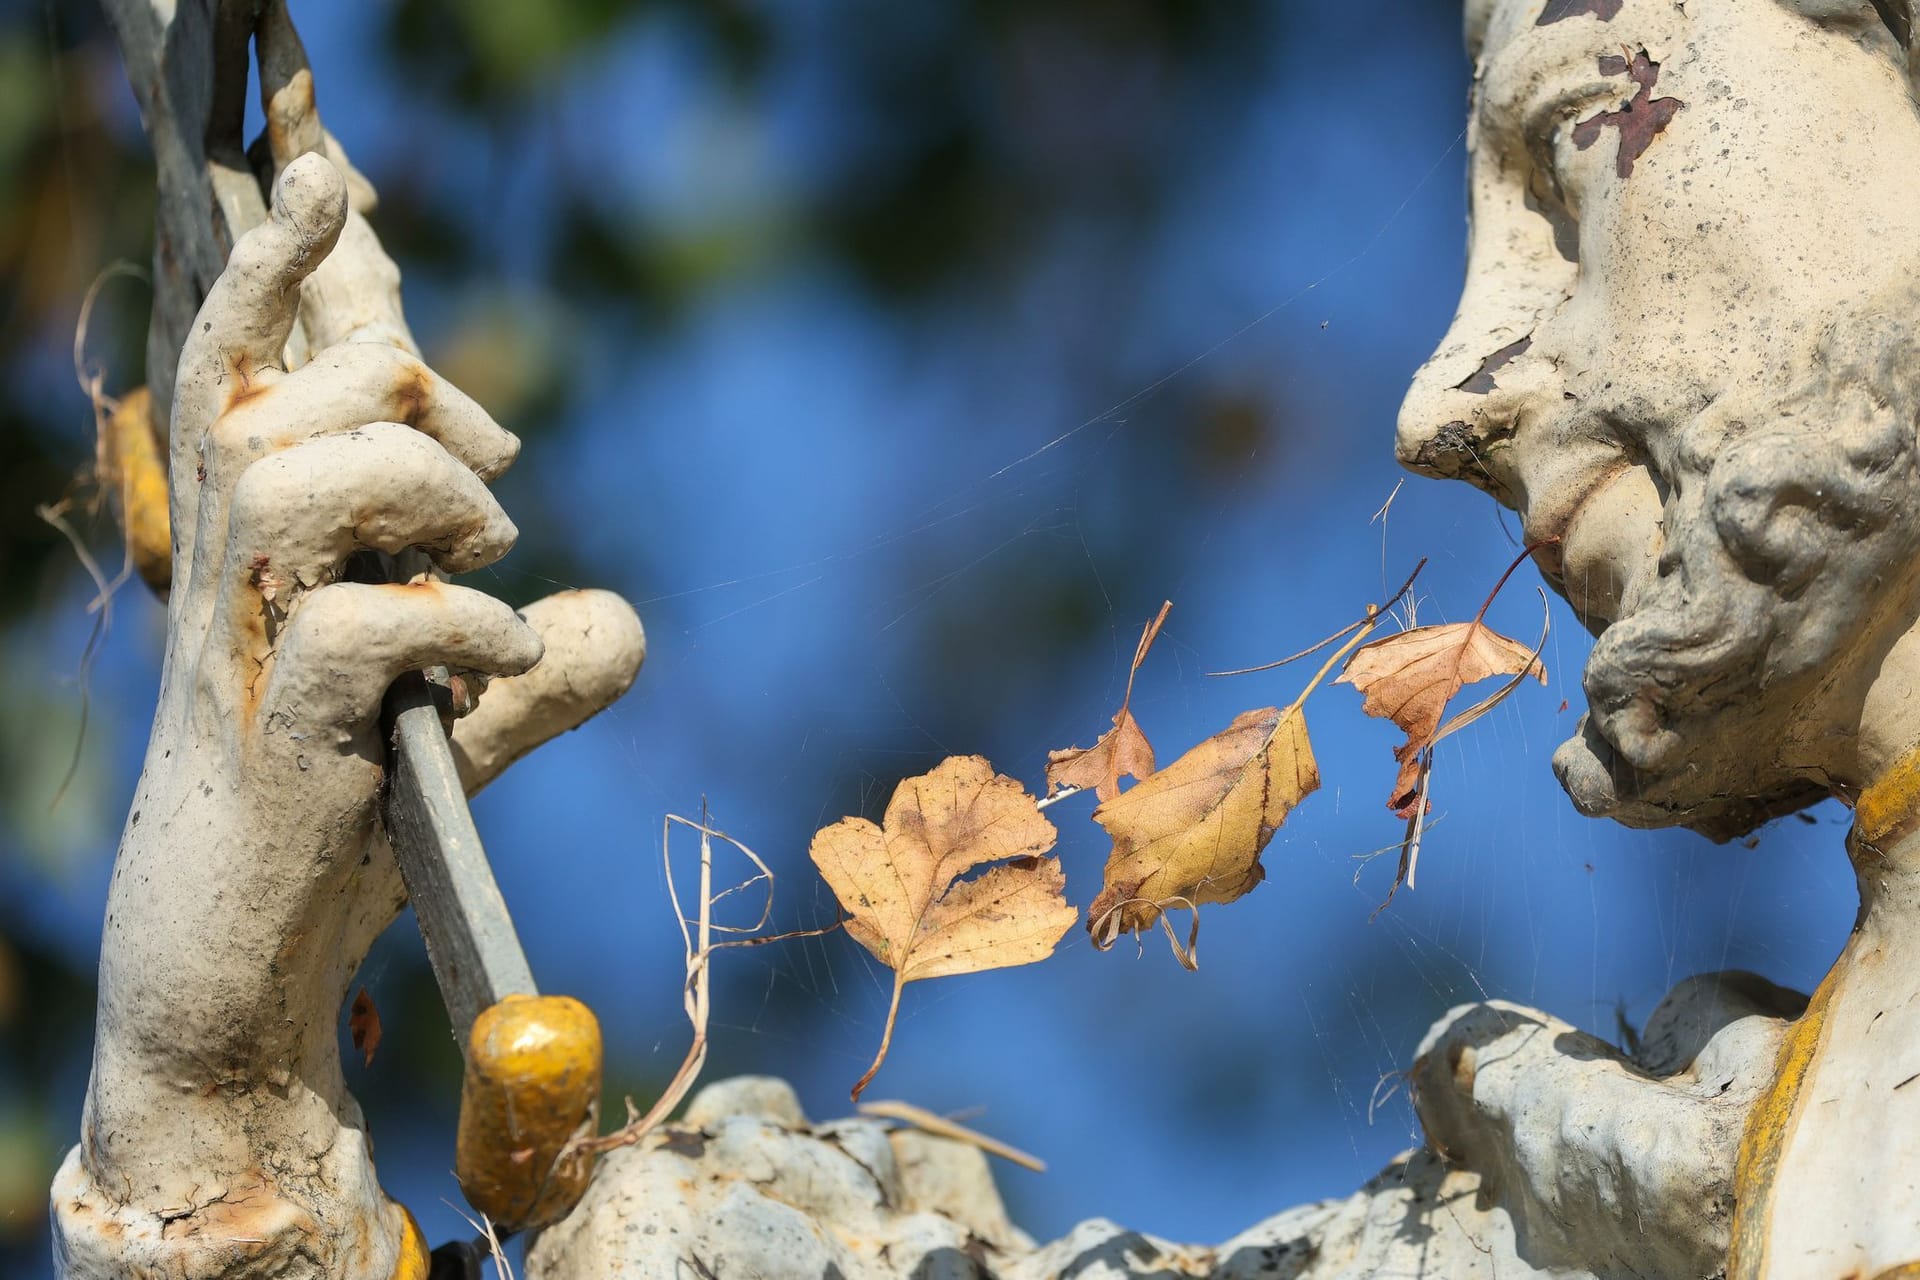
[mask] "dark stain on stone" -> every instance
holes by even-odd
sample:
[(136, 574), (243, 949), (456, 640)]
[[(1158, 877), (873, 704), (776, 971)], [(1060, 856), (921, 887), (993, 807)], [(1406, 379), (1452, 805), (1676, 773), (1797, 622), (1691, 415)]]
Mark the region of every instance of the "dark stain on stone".
[(1872, 6), (1903, 49), (1911, 50), (1911, 13), (1904, 0), (1871, 0)]
[(1652, 93), (1658, 78), (1660, 64), (1653, 62), (1642, 49), (1629, 60), (1619, 56), (1604, 56), (1599, 59), (1599, 69), (1602, 75), (1627, 75), (1638, 87), (1635, 96), (1618, 109), (1599, 113), (1575, 125), (1572, 138), (1577, 148), (1586, 150), (1599, 140), (1605, 128), (1612, 127), (1619, 131), (1619, 148), (1616, 163), (1616, 174), (1623, 179), (1630, 176), (1635, 162), (1685, 103), (1673, 97), (1653, 98)]
[(675, 1129), (668, 1131), (660, 1145), (662, 1149), (690, 1159), (700, 1159), (705, 1153), (707, 1142), (706, 1135), (702, 1132)]
[(1549, 0), (1535, 26), (1549, 25), (1572, 17), (1586, 15), (1595, 17), (1604, 22), (1609, 21), (1620, 13), (1624, 0)]
[(1499, 387), (1493, 375), (1530, 348), (1532, 338), (1531, 333), (1517, 341), (1501, 348), (1486, 357), (1474, 374), (1456, 386), (1457, 390), (1479, 395), (1487, 395)]

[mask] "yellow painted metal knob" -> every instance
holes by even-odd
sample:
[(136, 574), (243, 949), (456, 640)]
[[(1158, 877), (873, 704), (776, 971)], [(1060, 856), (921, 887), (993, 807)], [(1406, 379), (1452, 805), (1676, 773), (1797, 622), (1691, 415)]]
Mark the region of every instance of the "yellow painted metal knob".
[(570, 1137), (596, 1126), (602, 1079), (602, 1044), (599, 1024), (590, 1009), (572, 997), (514, 995), (480, 1013), (470, 1033), (459, 1121), (456, 1172), (468, 1202), (504, 1231), (543, 1225), (564, 1216), (583, 1195), (592, 1166), (588, 1157), (555, 1164)]

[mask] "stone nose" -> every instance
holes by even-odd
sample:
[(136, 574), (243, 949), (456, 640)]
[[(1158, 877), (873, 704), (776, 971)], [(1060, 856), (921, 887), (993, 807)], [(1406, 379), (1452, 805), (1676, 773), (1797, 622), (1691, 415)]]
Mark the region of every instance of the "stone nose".
[(1527, 360), (1534, 343), (1533, 333), (1492, 332), (1476, 338), (1460, 336), (1457, 325), (1431, 359), (1418, 371), (1399, 411), (1395, 451), (1402, 464), (1426, 476), (1469, 481), (1511, 506), (1516, 498), (1503, 454), (1524, 405), (1536, 396), (1542, 362)]

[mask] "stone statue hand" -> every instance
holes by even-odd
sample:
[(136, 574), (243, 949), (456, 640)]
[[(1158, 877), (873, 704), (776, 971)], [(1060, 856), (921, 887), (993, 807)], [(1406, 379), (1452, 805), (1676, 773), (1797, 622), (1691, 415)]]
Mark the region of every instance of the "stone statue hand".
[[(171, 1275), (198, 1276), (287, 1247), (324, 1259), (323, 1274), (386, 1277), (405, 1249), (404, 1216), (379, 1193), (357, 1109), (342, 1083), (336, 1029), (344, 992), (372, 940), (397, 914), (405, 896), (376, 814), (386, 757), (378, 719), (385, 690), (401, 672), (435, 664), (500, 677), (455, 729), (455, 751), (470, 791), (547, 737), (576, 725), (625, 691), (644, 656), (640, 623), (622, 599), (602, 592), (568, 591), (519, 613), (482, 592), (434, 580), (358, 581), (348, 567), (362, 552), (420, 549), (448, 574), (485, 567), (510, 549), (517, 530), (484, 484), (514, 460), (519, 442), (415, 355), (398, 306), (398, 276), (329, 159), (311, 152), (287, 159), (274, 186), (271, 218), (242, 237), (200, 311), (180, 359), (172, 414), (170, 476), (175, 558), (164, 673), (148, 754), (116, 863), (102, 945), (98, 1033), (83, 1141), (54, 1188), (65, 1274), (90, 1276), (89, 1248), (101, 1246), (99, 1274), (119, 1274), (142, 1257)], [(282, 367), (298, 319), (316, 354), (302, 365)]]

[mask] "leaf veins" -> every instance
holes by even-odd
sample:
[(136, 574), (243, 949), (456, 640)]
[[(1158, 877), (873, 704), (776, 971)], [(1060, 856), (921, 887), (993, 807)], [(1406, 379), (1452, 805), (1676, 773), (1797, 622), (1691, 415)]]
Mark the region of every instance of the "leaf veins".
[[(879, 825), (850, 816), (815, 833), (809, 855), (849, 916), (845, 929), (896, 975), (879, 1054), (851, 1091), (856, 1102), (887, 1056), (904, 985), (911, 981), (1033, 963), (1048, 956), (1078, 914), (1064, 899), (1064, 878), (1058, 859), (1044, 856), (1058, 836), (1031, 796), (1013, 779), (996, 774), (983, 757), (948, 757), (927, 774), (900, 782)], [(972, 880), (959, 881), (960, 875), (988, 862), (999, 863)]]
[[(1234, 901), (1265, 878), (1259, 856), (1290, 812), (1321, 783), (1301, 706), (1297, 702), (1286, 709), (1266, 708), (1243, 712), (1224, 731), (1201, 742), (1175, 762), (1095, 810), (1093, 816), (1114, 839), (1102, 889), (1089, 910), (1088, 928), (1097, 946), (1106, 949), (1123, 933), (1150, 929), (1169, 905), (1193, 906)], [(1190, 951), (1181, 956), (1192, 967)]]

